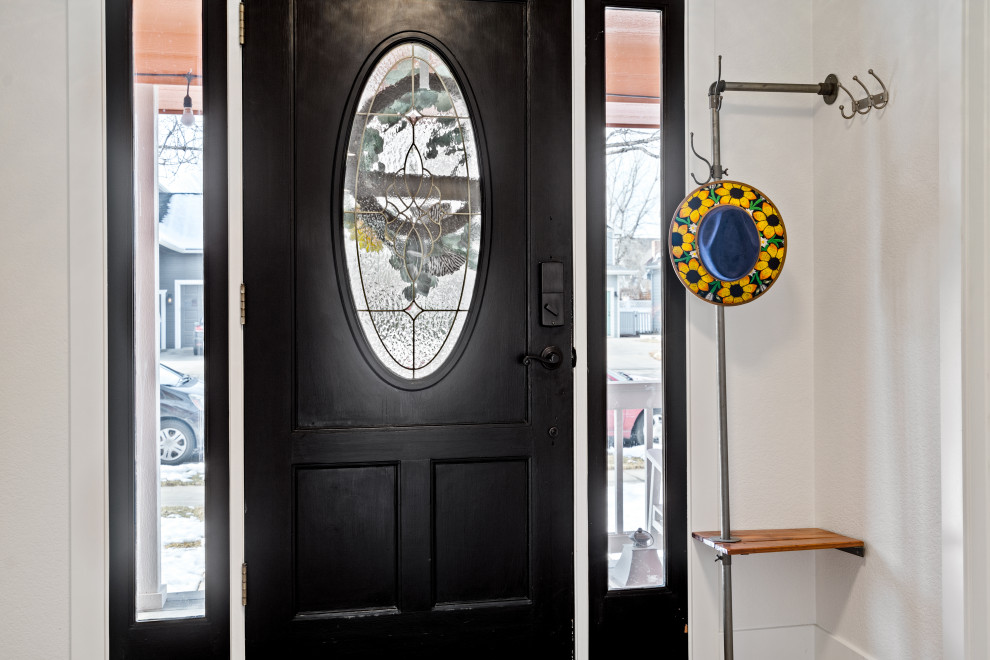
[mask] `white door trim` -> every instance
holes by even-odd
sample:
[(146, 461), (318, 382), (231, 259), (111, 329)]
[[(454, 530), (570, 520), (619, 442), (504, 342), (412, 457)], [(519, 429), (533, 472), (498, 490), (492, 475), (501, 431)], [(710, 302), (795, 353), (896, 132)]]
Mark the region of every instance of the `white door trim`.
[(585, 3), (581, 0), (571, 0), (572, 22), (572, 168), (572, 225), (573, 299), (573, 345), (579, 357), (578, 368), (573, 369), (573, 430), (573, 444), (574, 599), (575, 660), (589, 659), (589, 566), (588, 553), (589, 533), (588, 529), (589, 517), (587, 472), (588, 468), (588, 421), (587, 417), (588, 385), (587, 359), (588, 351), (587, 322), (587, 299), (586, 194), (587, 182), (586, 165), (585, 10)]
[(243, 337), (240, 322), (240, 285), (243, 280), (242, 85), (242, 56), (238, 38), (238, 0), (227, 0), (227, 14), (228, 164), (228, 303), (229, 421), (228, 466), (230, 487), (229, 500), (229, 556), (230, 660), (242, 660), (246, 655), (245, 634), (245, 609), (241, 602), (241, 568), (244, 558), (244, 416)]
[(940, 264), (940, 362), (942, 541), (942, 630), (944, 658), (990, 658), (990, 635), (986, 623), (990, 618), (990, 452), (989, 440), (990, 388), (986, 377), (990, 370), (990, 267), (990, 229), (987, 225), (987, 205), (990, 195), (990, 0), (951, 1), (939, 5), (939, 84), (936, 92), (943, 101), (939, 115)]
[(68, 190), (69, 379), (68, 384), (69, 432), (69, 570), (68, 593), (69, 618), (68, 643), (72, 658), (109, 658), (108, 626), (109, 620), (109, 537), (107, 479), (107, 422), (106, 209), (105, 105), (103, 0), (77, 0), (65, 4), (67, 15), (65, 52), (67, 91)]

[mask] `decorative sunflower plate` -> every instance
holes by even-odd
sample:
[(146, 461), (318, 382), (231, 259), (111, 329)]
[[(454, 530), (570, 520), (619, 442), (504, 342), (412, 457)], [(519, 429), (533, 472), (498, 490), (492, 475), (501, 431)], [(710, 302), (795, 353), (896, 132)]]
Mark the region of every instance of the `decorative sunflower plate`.
[(784, 262), (786, 245), (786, 231), (776, 205), (759, 190), (745, 183), (723, 180), (705, 184), (688, 194), (675, 211), (669, 234), (669, 253), (672, 264), (680, 280), (689, 291), (706, 302), (719, 305), (740, 305), (754, 300), (768, 290), (778, 278)]

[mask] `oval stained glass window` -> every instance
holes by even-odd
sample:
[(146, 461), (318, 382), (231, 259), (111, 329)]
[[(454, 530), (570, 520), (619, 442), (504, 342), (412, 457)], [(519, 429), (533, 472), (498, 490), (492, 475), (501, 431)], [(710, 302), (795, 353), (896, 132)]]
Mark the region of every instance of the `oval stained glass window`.
[(464, 96), (449, 67), (438, 53), (419, 42), (404, 42), (387, 51), (374, 67), (362, 89), (349, 140), (344, 183), (343, 231), (349, 283), (362, 332), (379, 361), (393, 374), (410, 380), (422, 378), (438, 370), (450, 356), (464, 328), (474, 291), (481, 237), (481, 189), (477, 147)]

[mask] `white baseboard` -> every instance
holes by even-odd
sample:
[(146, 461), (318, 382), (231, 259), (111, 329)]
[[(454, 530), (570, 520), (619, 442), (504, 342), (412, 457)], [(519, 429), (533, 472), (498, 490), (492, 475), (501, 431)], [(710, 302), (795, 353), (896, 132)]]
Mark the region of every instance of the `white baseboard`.
[(735, 630), (734, 641), (735, 658), (739, 660), (817, 660), (815, 654), (815, 625), (804, 625), (769, 628)]
[(860, 651), (818, 626), (814, 626), (815, 633), (814, 638), (814, 660), (875, 660), (872, 657)]

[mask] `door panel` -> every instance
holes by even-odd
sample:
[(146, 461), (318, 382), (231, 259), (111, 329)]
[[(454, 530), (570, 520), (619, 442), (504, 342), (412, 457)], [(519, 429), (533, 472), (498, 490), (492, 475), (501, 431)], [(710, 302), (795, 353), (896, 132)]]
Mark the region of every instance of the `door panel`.
[[(516, 459), (496, 461), (435, 463), (434, 468), (434, 538), (435, 558), (434, 599), (436, 603), (475, 602), (528, 598), (530, 593), (528, 548), (529, 526), (528, 460)], [(499, 493), (497, 500), (492, 501), (492, 493)]]
[(297, 613), (354, 610), (394, 607), (398, 605), (397, 559), (398, 555), (397, 465), (366, 466), (298, 469), (296, 473), (295, 586)]
[[(551, 344), (570, 352), (571, 305), (565, 305), (563, 325), (540, 326), (539, 263), (550, 260), (565, 263), (565, 301), (571, 301), (569, 2), (557, 0), (524, 3), (459, 0), (255, 1), (248, 6), (249, 36), (244, 52), (245, 120), (245, 281), (249, 304), (245, 328), (246, 532), (249, 596), (246, 612), (249, 657), (267, 658), (290, 649), (293, 657), (377, 657), (400, 650), (407, 657), (447, 657), (457, 648), (482, 657), (527, 651), (563, 658), (570, 655), (573, 600), (572, 374), (568, 364), (552, 371), (520, 359)], [(346, 263), (342, 192), (349, 135), (364, 81), (382, 54), (409, 38), (426, 44), (448, 61), (465, 96), (478, 146), (484, 219), (477, 282), (466, 326), (448, 365), (423, 379), (405, 380), (383, 369), (358, 326)]]
[[(481, 156), (483, 191), (482, 253), (479, 263), (479, 285), (461, 344), (463, 351), (452, 372), (425, 389), (385, 376), (395, 387), (382, 388), (382, 378), (353, 379), (335, 390), (334, 379), (341, 373), (366, 373), (377, 365), (355, 324), (347, 276), (339, 195), (296, 195), (296, 271), (299, 298), (310, 303), (297, 309), (297, 422), (300, 427), (505, 423), (527, 421), (527, 373), (513, 360), (491, 360), (491, 355), (511, 355), (522, 350), (519, 338), (525, 335), (528, 309), (517, 302), (526, 296), (528, 282), (527, 253), (519, 248), (527, 244), (526, 118), (526, 4), (492, 2), (459, 2), (400, 2), (369, 21), (367, 2), (331, 3), (310, 1), (298, 2), (296, 131), (306, 138), (297, 142), (297, 190), (342, 189), (351, 124), (367, 74), (382, 54), (410, 37), (423, 40), (448, 59), (465, 93)], [(327, 30), (326, 25), (362, 25), (362, 30)], [(334, 280), (339, 284), (335, 290), (326, 285)]]

